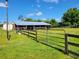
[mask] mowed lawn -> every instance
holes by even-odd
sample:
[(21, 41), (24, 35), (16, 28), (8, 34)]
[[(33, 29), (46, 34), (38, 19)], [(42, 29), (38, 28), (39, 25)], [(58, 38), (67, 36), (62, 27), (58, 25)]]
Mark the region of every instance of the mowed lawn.
[[(65, 50), (64, 49), (63, 45), (64, 47), (64, 38), (63, 40), (64, 36), (63, 35), (59, 35), (54, 33), (59, 33), (63, 34), (63, 32), (60, 32), (59, 30), (59, 32), (51, 30), (47, 32), (51, 33), (51, 36), (47, 37), (48, 38), (49, 38), (47, 42), (47, 44), (49, 44), (53, 47), (50, 47), (46, 45), (42, 44), (38, 42), (38, 43), (34, 40), (32, 39), (34, 38), (29, 37), (26, 35), (20, 35), (18, 34), (14, 31), (10, 31), (9, 33), (11, 37), (10, 36), (10, 40), (9, 42), (6, 38), (6, 31), (4, 31), (0, 29), (0, 59), (79, 59), (79, 57), (74, 54), (73, 56), (72, 53), (68, 55), (66, 55), (62, 52), (57, 49)], [(78, 31), (79, 33), (79, 28), (74, 28), (76, 29), (70, 28), (66, 28), (65, 30), (69, 33), (75, 34), (79, 34)], [(69, 49), (72, 51), (79, 53), (79, 47), (74, 47), (76, 46), (69, 45)], [(72, 42), (78, 44), (79, 42), (79, 38), (71, 38), (70, 36), (69, 40), (70, 38), (69, 42)], [(38, 40), (41, 41), (47, 41), (45, 40), (46, 36), (43, 38), (44, 37), (40, 38), (40, 36), (39, 36), (42, 31), (38, 31)], [(44, 33), (42, 34), (40, 35), (43, 36), (46, 34)]]

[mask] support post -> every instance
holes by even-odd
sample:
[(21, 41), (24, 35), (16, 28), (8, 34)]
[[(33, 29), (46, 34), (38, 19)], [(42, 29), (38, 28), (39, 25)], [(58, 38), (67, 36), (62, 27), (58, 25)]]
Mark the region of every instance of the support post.
[(8, 28), (6, 28), (7, 40), (9, 40), (9, 36), (8, 27), (8, 0), (6, 0), (6, 16), (7, 26), (6, 27)]
[(36, 30), (35, 26), (33, 26), (33, 30)]

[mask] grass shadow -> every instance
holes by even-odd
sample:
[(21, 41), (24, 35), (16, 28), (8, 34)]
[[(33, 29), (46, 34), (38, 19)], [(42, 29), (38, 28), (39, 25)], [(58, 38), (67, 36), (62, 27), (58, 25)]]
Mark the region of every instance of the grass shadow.
[(52, 46), (49, 44), (42, 42), (38, 42), (40, 43), (47, 46), (55, 49), (63, 53), (65, 53), (62, 49)]

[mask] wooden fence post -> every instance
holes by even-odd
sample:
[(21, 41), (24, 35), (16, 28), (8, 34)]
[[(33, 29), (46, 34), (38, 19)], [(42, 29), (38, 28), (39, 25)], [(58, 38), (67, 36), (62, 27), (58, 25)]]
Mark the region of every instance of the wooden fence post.
[(46, 43), (48, 43), (48, 27), (46, 27)]
[(29, 35), (29, 29), (28, 31), (28, 37)]
[(68, 42), (67, 33), (65, 33), (65, 54), (68, 54)]
[(38, 42), (37, 34), (37, 30), (35, 30), (36, 32), (36, 41)]

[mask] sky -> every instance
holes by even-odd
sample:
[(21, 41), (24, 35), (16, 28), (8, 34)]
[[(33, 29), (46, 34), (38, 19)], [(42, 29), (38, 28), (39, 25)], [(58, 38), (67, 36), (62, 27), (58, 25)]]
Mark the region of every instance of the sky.
[[(55, 18), (57, 21), (61, 21), (61, 17), (62, 17), (64, 12), (65, 12), (70, 8), (78, 8), (79, 10), (79, 0), (8, 0), (8, 13), (9, 21), (15, 22), (18, 21), (18, 17), (21, 15), (22, 15), (27, 18), (40, 19), (44, 20), (47, 19)], [(0, 0), (0, 22), (2, 22), (6, 21), (6, 11), (5, 0)]]

